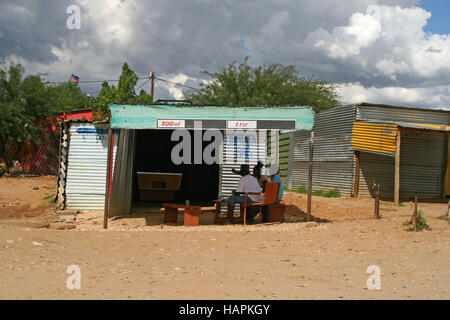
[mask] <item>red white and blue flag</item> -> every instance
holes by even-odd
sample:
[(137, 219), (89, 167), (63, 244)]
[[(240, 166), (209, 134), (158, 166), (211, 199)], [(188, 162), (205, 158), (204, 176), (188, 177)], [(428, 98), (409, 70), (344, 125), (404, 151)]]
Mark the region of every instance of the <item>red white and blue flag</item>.
[(72, 74), (70, 80), (70, 82), (77, 84), (78, 84), (79, 80), (79, 77), (74, 75), (75, 74)]

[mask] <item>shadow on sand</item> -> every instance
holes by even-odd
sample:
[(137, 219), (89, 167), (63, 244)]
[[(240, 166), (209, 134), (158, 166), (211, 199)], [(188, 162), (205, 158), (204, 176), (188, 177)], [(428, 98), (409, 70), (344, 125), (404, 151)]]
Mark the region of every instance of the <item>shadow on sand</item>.
[[(114, 220), (122, 219), (125, 224), (127, 220), (136, 219), (145, 219), (145, 225), (150, 226), (169, 225), (176, 226), (174, 225), (182, 226), (184, 221), (184, 209), (178, 209), (177, 223), (164, 223), (163, 220), (164, 209), (161, 203), (157, 204), (151, 204), (146, 206), (142, 204), (133, 208), (131, 214), (114, 217)], [(286, 205), (285, 216), (285, 223), (301, 223), (307, 221), (307, 216), (305, 211), (293, 204)], [(229, 222), (219, 223), (215, 223), (214, 219), (215, 215), (215, 208), (212, 206), (207, 206), (200, 209), (199, 220), (199, 225), (217, 225), (230, 224)], [(322, 223), (332, 222), (330, 220), (321, 218), (316, 216), (311, 216), (311, 221)], [(256, 216), (254, 221), (258, 221), (258, 216)], [(236, 218), (240, 213), (235, 213)], [(219, 216), (225, 218), (225, 215)]]

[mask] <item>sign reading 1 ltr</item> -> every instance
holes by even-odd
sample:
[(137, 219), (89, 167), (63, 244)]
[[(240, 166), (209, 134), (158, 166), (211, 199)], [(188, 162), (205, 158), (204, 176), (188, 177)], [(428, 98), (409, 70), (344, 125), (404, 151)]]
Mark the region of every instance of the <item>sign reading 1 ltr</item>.
[(257, 127), (257, 121), (253, 120), (252, 121), (244, 120), (228, 120), (227, 123), (227, 128), (230, 129), (256, 129)]

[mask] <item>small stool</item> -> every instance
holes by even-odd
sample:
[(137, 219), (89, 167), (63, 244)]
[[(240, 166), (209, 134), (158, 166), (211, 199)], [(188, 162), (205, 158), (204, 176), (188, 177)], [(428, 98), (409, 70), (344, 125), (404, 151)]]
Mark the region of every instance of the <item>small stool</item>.
[(271, 222), (284, 222), (285, 220), (284, 214), (285, 210), (285, 205), (283, 204), (273, 204), (268, 206), (268, 220)]
[(177, 223), (178, 208), (185, 208), (184, 217), (184, 226), (199, 226), (199, 213), (202, 206), (189, 206), (178, 204), (163, 204), (164, 208), (164, 220), (163, 218), (164, 223)]

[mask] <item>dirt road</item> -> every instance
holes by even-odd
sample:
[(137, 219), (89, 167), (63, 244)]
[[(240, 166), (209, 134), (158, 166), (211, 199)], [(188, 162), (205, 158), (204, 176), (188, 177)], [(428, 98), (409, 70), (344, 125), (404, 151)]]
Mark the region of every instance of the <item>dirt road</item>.
[[(91, 212), (80, 214), (77, 229), (64, 231), (37, 228), (40, 219), (51, 217), (51, 206), (42, 201), (42, 217), (26, 202), (20, 210), (24, 188), (33, 188), (33, 183), (24, 187), (20, 180), (15, 184), (5, 178), (0, 178), (0, 245), (0, 299), (450, 299), (450, 223), (437, 218), (445, 212), (445, 204), (420, 204), (421, 209), (433, 230), (418, 233), (406, 232), (402, 223), (408, 219), (412, 211), (411, 203), (399, 208), (382, 202), (382, 220), (371, 220), (372, 199), (331, 199), (314, 197), (313, 213), (318, 221), (329, 221), (310, 224), (303, 223), (304, 197), (292, 193), (286, 197), (289, 215), (286, 224), (261, 226), (225, 225), (221, 226), (205, 225), (197, 227), (161, 226), (158, 221), (148, 224), (148, 219), (139, 215), (110, 222), (110, 230), (101, 230), (101, 213)], [(81, 273), (81, 289), (68, 290), (66, 283), (69, 276), (66, 271), (71, 264), (79, 266)], [(366, 272), (369, 265), (377, 265), (381, 271), (381, 290), (369, 290), (366, 283), (370, 275)], [(40, 188), (36, 192), (50, 186), (57, 181), (51, 178), (37, 178), (43, 181), (30, 179)], [(19, 202), (13, 211), (13, 205), (2, 207), (5, 203)], [(33, 217), (26, 217), (27, 210), (31, 210)], [(203, 221), (211, 215), (205, 211)]]

